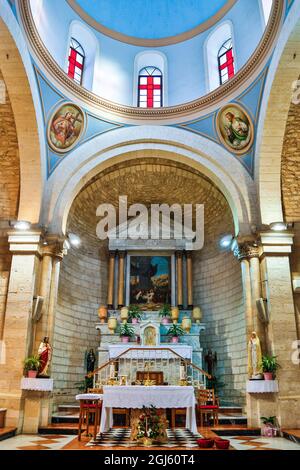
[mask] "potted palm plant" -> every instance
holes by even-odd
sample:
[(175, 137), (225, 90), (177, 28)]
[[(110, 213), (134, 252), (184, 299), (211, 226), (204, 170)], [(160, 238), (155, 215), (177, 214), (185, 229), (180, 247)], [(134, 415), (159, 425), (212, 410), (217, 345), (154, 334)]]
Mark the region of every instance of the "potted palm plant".
[(142, 316), (142, 312), (139, 306), (137, 305), (130, 305), (128, 309), (128, 317), (130, 321), (131, 319), (132, 324), (137, 324), (141, 318)]
[(281, 366), (277, 363), (276, 356), (270, 356), (266, 355), (262, 357), (262, 368), (265, 381), (266, 380), (274, 380), (276, 372), (276, 370)]
[(24, 374), (26, 374), (28, 378), (36, 378), (40, 365), (40, 361), (38, 356), (33, 356), (26, 358), (24, 361)]
[(184, 335), (185, 333), (185, 331), (179, 325), (174, 323), (169, 329), (167, 333), (168, 336), (171, 336), (171, 339), (172, 343), (178, 343), (179, 341), (179, 337)]
[(128, 324), (126, 323), (122, 323), (119, 327), (119, 334), (122, 343), (128, 343), (131, 337), (133, 337), (135, 334), (134, 328)]
[(170, 305), (166, 304), (164, 304), (160, 310), (158, 315), (162, 317), (162, 319), (161, 323), (164, 325), (168, 324), (171, 317), (171, 310)]

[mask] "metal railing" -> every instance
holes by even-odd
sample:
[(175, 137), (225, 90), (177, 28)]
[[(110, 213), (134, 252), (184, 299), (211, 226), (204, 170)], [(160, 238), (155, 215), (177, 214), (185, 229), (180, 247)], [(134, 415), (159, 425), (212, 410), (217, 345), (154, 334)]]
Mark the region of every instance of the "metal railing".
[(163, 382), (169, 385), (177, 385), (185, 383), (197, 387), (206, 387), (206, 379), (212, 378), (207, 372), (194, 364), (189, 360), (181, 356), (173, 350), (167, 347), (162, 347), (158, 348), (154, 347), (149, 348), (137, 347), (129, 347), (129, 348), (88, 374), (89, 378), (93, 377), (94, 388), (98, 388), (106, 384), (123, 383), (129, 384), (137, 383), (137, 372), (148, 372), (149, 381), (151, 377), (151, 372), (163, 372)]

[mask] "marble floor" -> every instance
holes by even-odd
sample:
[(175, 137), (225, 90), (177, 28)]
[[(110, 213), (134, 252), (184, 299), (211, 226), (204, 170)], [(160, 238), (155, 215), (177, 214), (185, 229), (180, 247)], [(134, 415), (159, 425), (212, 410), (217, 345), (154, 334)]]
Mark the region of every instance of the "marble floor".
[[(109, 450), (109, 448), (96, 446), (90, 447), (88, 446), (90, 438), (83, 436), (81, 442), (78, 442), (77, 437), (58, 434), (52, 434), (50, 435), (18, 435), (0, 442), (0, 451), (5, 450), (81, 450)], [(300, 450), (300, 444), (295, 443), (281, 437), (275, 438), (269, 438), (258, 436), (227, 436), (223, 438), (230, 440), (231, 450)], [(218, 437), (212, 432), (207, 430), (203, 433), (210, 437)], [(124, 447), (114, 447), (114, 450), (125, 450)], [(132, 450), (145, 449), (142, 447), (131, 447)], [(191, 450), (196, 451), (203, 450), (192, 446)], [(180, 450), (181, 447), (174, 448), (171, 450)], [(157, 447), (153, 449), (163, 450)], [(182, 449), (187, 449), (187, 446)]]

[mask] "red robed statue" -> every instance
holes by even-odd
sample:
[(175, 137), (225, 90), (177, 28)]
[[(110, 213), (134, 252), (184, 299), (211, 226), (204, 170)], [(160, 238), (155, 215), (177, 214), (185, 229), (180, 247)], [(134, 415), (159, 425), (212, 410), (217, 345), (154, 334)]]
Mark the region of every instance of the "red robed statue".
[(51, 359), (52, 353), (52, 349), (49, 343), (49, 339), (48, 337), (44, 337), (43, 341), (41, 342), (38, 350), (38, 354), (40, 362), (40, 364), (38, 374), (40, 376), (47, 376), (47, 372)]

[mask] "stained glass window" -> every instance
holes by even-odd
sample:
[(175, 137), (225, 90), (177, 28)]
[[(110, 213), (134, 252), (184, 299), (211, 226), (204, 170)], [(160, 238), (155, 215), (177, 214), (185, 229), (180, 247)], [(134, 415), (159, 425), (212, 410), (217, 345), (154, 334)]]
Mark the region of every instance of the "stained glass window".
[(138, 107), (149, 108), (155, 108), (162, 107), (162, 75), (161, 71), (157, 68), (152, 66), (148, 66), (139, 71), (138, 86)]
[(226, 82), (233, 77), (235, 73), (234, 66), (234, 59), (232, 43), (232, 39), (231, 38), (225, 41), (218, 52), (218, 64), (220, 81), (220, 85)]
[(85, 54), (83, 49), (79, 42), (75, 38), (71, 38), (69, 51), (68, 62), (68, 76), (80, 84), (82, 83), (82, 80), (84, 65)]

